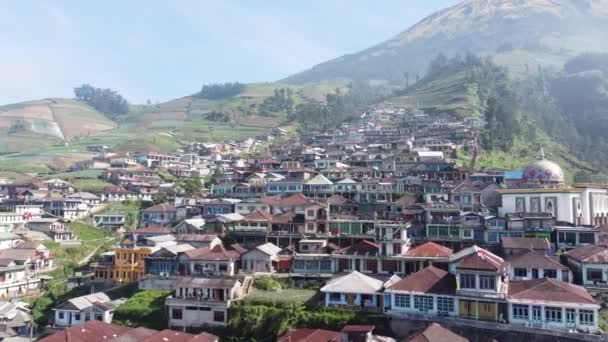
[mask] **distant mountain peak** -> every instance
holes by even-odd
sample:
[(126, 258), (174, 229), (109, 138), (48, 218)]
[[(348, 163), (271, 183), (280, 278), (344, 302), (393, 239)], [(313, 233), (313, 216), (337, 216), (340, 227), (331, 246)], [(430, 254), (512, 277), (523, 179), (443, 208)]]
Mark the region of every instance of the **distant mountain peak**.
[(441, 52), (448, 55), (459, 53), (494, 54), (497, 49), (518, 50), (519, 64), (543, 64), (560, 65), (567, 58), (578, 52), (600, 50), (604, 45), (604, 29), (608, 28), (608, 0), (467, 0), (432, 14), (391, 39), (358, 53), (343, 56), (316, 66), (311, 69), (287, 78), (286, 82), (303, 83), (336, 78), (381, 79), (396, 82), (400, 81), (404, 72), (423, 72), (431, 58)]

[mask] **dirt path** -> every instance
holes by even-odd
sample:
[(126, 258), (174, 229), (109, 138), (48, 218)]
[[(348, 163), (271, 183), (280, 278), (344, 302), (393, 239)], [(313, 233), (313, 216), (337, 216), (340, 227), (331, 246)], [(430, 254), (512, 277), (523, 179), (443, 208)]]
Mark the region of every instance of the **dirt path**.
[(90, 253), (86, 256), (80, 260), (78, 262), (79, 267), (80, 266), (84, 265), (90, 261), (90, 260), (101, 247), (107, 242), (113, 240), (117, 239), (108, 237)]

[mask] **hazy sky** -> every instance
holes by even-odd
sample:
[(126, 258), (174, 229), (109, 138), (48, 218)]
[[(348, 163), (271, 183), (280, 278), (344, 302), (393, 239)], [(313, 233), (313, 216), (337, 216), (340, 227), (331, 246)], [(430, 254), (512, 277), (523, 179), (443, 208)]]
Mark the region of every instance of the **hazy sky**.
[(195, 92), (204, 83), (232, 81), (252, 82), (277, 80), (343, 54), (356, 52), (387, 39), (404, 30), (428, 14), (457, 2), (453, 0), (291, 0), (193, 1), (118, 0), (86, 1), (78, 0), (52, 1), (0, 0), (0, 104), (47, 97), (72, 97), (72, 87), (86, 82), (96, 86), (116, 89), (132, 102), (163, 101)]

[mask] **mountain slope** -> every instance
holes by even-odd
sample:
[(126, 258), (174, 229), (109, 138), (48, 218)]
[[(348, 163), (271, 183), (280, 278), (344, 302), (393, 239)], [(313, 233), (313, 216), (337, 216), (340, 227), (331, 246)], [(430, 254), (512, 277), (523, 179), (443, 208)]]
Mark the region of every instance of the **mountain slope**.
[(116, 124), (89, 106), (79, 101), (68, 99), (45, 99), (41, 100), (24, 102), (0, 107), (0, 151), (4, 152), (16, 150), (21, 151), (31, 145), (42, 145), (71, 140), (78, 137), (93, 135), (116, 128)]
[[(598, 174), (598, 168), (603, 170), (606, 165), (602, 165), (586, 155), (573, 151), (570, 140), (564, 132), (558, 134), (546, 124), (539, 120), (538, 102), (550, 102), (555, 100), (536, 96), (535, 91), (545, 88), (538, 82), (510, 78), (504, 68), (496, 66), (493, 62), (481, 59), (472, 59), (468, 61), (451, 62), (438, 69), (431, 72), (417, 83), (386, 101), (394, 105), (406, 107), (416, 105), (430, 113), (447, 113), (460, 118), (473, 117), (484, 119), (487, 127), (482, 131), (480, 142), (484, 148), (476, 160), (475, 165), (480, 168), (497, 168), (512, 169), (524, 166), (537, 158), (539, 149), (543, 147), (549, 159), (556, 161), (566, 170), (569, 180), (573, 179), (576, 172), (582, 171), (592, 174)], [(499, 106), (507, 106), (500, 113), (500, 118), (486, 115), (501, 109), (496, 106), (489, 108), (495, 98), (508, 98)], [(546, 115), (554, 121), (561, 117), (561, 112), (546, 107)], [(459, 151), (460, 164), (470, 166), (471, 156)], [(503, 120), (508, 117), (512, 117), (513, 121)], [(551, 137), (560, 136), (559, 140)]]
[(286, 78), (285, 82), (297, 84), (336, 78), (346, 78), (368, 80), (386, 80), (400, 85), (405, 83), (404, 73), (409, 73), (411, 84), (417, 73), (423, 74), (430, 59), (440, 53), (447, 55), (473, 53), (477, 55), (487, 54), (495, 56), (495, 60), (511, 67), (515, 70), (535, 69), (537, 65), (561, 66), (566, 59), (580, 52), (608, 50), (602, 34), (608, 26), (608, 0), (468, 0), (433, 14), (392, 39), (358, 53), (343, 56), (318, 65), (310, 69)]

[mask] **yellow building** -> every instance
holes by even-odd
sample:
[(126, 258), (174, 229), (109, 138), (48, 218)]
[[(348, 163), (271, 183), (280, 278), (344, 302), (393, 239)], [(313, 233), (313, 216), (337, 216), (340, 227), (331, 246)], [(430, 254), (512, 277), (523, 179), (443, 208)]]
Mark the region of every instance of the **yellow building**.
[(144, 275), (145, 267), (145, 259), (152, 251), (146, 247), (119, 247), (114, 249), (114, 253), (113, 260), (106, 260), (105, 264), (103, 261), (93, 266), (95, 279), (100, 280), (109, 280), (121, 283), (125, 283), (138, 281)]

